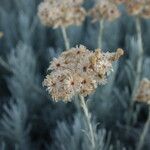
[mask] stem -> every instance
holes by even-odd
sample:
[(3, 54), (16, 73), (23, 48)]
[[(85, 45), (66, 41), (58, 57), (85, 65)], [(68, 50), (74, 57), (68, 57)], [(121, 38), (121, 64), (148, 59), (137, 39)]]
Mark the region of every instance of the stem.
[(95, 147), (95, 143), (94, 132), (92, 126), (91, 119), (91, 115), (88, 110), (87, 106), (85, 102), (85, 100), (83, 96), (80, 96), (80, 103), (84, 113), (88, 128), (89, 132), (89, 135), (92, 146), (93, 150)]
[(104, 29), (104, 20), (102, 18), (99, 23), (100, 27), (99, 26), (99, 31), (98, 44), (98, 48), (102, 48), (103, 44), (102, 46), (103, 41), (103, 37)]
[(65, 43), (65, 47), (67, 50), (71, 47), (70, 46), (69, 40), (67, 35), (66, 28), (65, 27), (61, 27), (62, 32), (64, 41)]
[(129, 125), (131, 121), (131, 117), (133, 112), (134, 100), (135, 94), (136, 96), (137, 89), (139, 85), (141, 77), (142, 71), (143, 58), (144, 52), (142, 38), (141, 24), (140, 19), (139, 17), (136, 17), (136, 30), (137, 34), (138, 46), (138, 50), (137, 48), (138, 53), (137, 64), (136, 71), (136, 75), (134, 84), (133, 91), (131, 97), (131, 101), (129, 111), (129, 118), (128, 116), (129, 120), (128, 118), (127, 123)]
[(144, 128), (140, 137), (139, 144), (138, 142), (137, 150), (141, 150), (143, 146), (145, 139), (149, 129), (150, 123), (150, 107), (149, 105), (148, 118), (145, 124)]

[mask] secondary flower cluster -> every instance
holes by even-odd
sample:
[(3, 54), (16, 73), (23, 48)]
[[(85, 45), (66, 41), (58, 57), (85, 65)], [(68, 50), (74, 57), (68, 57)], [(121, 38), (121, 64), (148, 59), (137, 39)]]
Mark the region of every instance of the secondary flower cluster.
[(54, 58), (49, 67), (48, 70), (50, 70), (50, 74), (48, 74), (43, 82), (43, 86), (46, 86), (48, 91), (52, 96), (52, 98), (56, 101), (60, 100), (67, 101), (65, 102), (70, 101), (73, 96), (77, 94), (84, 96), (86, 96), (90, 94), (95, 91), (95, 90), (99, 84), (103, 84), (106, 82), (106, 78), (108, 74), (112, 69), (112, 62), (118, 60), (121, 55), (123, 55), (123, 50), (118, 48), (116, 53), (108, 53), (110, 52), (105, 53), (100, 50), (101, 49), (96, 49), (95, 52), (90, 51), (85, 47), (81, 45), (81, 46), (74, 48), (69, 49), (69, 50), (62, 53), (58, 58)]
[(116, 4), (115, 5), (112, 1), (108, 0), (101, 0), (101, 1), (99, 0), (95, 5), (89, 12), (89, 15), (92, 16), (93, 20), (93, 22), (98, 21), (102, 19), (103, 19), (107, 20), (112, 21), (116, 19), (120, 16), (120, 13)]
[(149, 80), (146, 78), (144, 78), (141, 82), (136, 96), (135, 99), (136, 101), (143, 102), (149, 104), (150, 104), (150, 80)]
[(42, 23), (47, 26), (55, 28), (62, 27), (66, 27), (72, 25), (80, 25), (84, 20), (86, 15), (86, 11), (85, 10), (81, 5), (83, 2), (83, 0), (44, 0), (39, 6), (38, 11), (38, 15)]
[(150, 18), (150, 0), (127, 0), (125, 3), (127, 10), (130, 15), (134, 15), (139, 16), (145, 18)]

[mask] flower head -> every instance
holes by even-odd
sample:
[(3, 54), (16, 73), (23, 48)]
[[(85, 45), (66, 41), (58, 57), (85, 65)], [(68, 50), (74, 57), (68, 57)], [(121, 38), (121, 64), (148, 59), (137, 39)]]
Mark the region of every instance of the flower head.
[(89, 15), (92, 16), (93, 20), (93, 22), (97, 21), (102, 19), (112, 21), (116, 19), (120, 16), (120, 13), (116, 5), (109, 0), (100, 0), (102, 1), (98, 1), (93, 8), (89, 11)]
[(95, 52), (93, 52), (89, 50), (85, 47), (81, 45), (81, 46), (74, 48), (68, 49), (70, 50), (63, 52), (56, 60), (56, 58), (52, 61), (50, 66), (49, 69), (51, 73), (47, 75), (43, 82), (43, 86), (46, 86), (48, 91), (52, 96), (52, 97), (55, 101), (62, 100), (66, 101), (70, 101), (73, 96), (78, 94), (79, 95), (86, 96), (94, 92), (98, 85), (105, 83), (108, 74), (112, 69), (112, 62), (118, 60), (121, 55), (123, 54), (123, 50), (119, 49), (116, 53), (103, 53), (100, 49), (96, 49)]
[(86, 13), (84, 8), (81, 5), (83, 1), (84, 0), (46, 0), (40, 4), (38, 10), (38, 15), (41, 21), (44, 25), (49, 26), (55, 28), (62, 27), (66, 27), (72, 25), (79, 25), (84, 21)]
[(149, 104), (150, 104), (150, 80), (149, 80), (146, 78), (144, 78), (141, 82), (138, 89), (137, 93), (135, 97), (135, 100), (139, 102), (143, 102)]
[(125, 3), (127, 10), (127, 11), (130, 15), (139, 16), (145, 18), (150, 18), (150, 1), (148, 0), (127, 0)]
[(112, 1), (112, 2), (116, 2), (114, 3), (118, 5), (123, 3), (127, 0), (113, 0)]

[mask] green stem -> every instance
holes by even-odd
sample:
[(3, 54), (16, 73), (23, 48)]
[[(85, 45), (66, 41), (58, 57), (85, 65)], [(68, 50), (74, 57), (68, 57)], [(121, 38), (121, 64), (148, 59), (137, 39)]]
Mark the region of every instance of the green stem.
[(95, 142), (94, 133), (91, 121), (91, 115), (88, 110), (88, 108), (85, 102), (85, 100), (83, 96), (80, 96), (80, 103), (83, 110), (84, 114), (87, 124), (89, 132), (88, 134), (90, 138), (89, 138), (92, 145), (93, 150), (95, 147)]
[(103, 43), (103, 39), (104, 29), (104, 20), (102, 18), (99, 23), (99, 27), (100, 25), (99, 30), (98, 43), (98, 48), (102, 48), (103, 44), (101, 43)]
[(64, 41), (66, 50), (67, 50), (71, 47), (70, 46), (69, 40), (67, 35), (66, 28), (65, 27), (61, 27), (61, 29)]
[(144, 128), (140, 137), (139, 142), (137, 148), (137, 150), (141, 150), (143, 146), (145, 139), (149, 129), (150, 123), (150, 105), (149, 107), (148, 118), (145, 124)]

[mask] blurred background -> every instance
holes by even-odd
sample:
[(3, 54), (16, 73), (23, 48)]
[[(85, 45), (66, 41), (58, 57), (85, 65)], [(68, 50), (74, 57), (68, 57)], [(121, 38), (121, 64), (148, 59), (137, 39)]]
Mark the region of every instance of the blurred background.
[[(57, 57), (65, 48), (64, 43), (60, 29), (54, 29), (43, 26), (40, 21), (37, 15), (37, 10), (40, 0), (0, 0), (0, 31), (3, 35), (0, 39), (0, 150), (90, 150), (89, 142), (85, 138), (84, 132), (81, 130), (84, 126), (84, 122), (74, 102), (65, 103), (61, 102), (53, 102), (51, 98), (42, 86), (42, 82), (46, 75), (50, 60), (54, 57)], [(108, 80), (109, 84), (99, 87), (95, 93), (89, 97), (88, 105), (97, 129), (101, 150), (135, 150), (141, 133), (148, 116), (148, 107), (146, 104), (134, 103), (131, 100), (136, 75), (136, 69), (138, 58), (138, 40), (136, 36), (135, 22), (135, 18), (126, 13), (124, 6), (120, 5), (119, 8), (122, 14), (120, 18), (112, 22), (106, 21), (104, 25), (105, 28), (103, 40), (103, 51), (108, 51), (113, 52), (119, 47), (125, 49), (125, 55), (116, 63), (114, 63), (114, 70), (111, 74)], [(88, 16), (81, 26), (70, 26), (67, 31), (71, 47), (81, 44), (85, 45), (89, 49), (93, 49), (97, 48), (97, 43), (99, 28), (99, 22), (91, 23), (91, 18)], [(150, 77), (150, 27), (150, 19), (141, 19), (142, 34), (144, 49), (144, 57), (142, 71), (142, 77)], [(148, 132), (144, 142), (143, 150), (150, 150), (150, 133)], [(94, 5), (94, 1), (90, 0), (85, 0), (84, 7), (88, 10)]]

